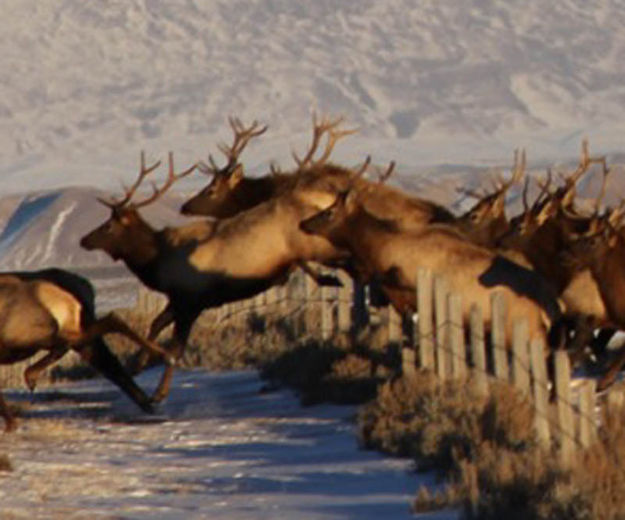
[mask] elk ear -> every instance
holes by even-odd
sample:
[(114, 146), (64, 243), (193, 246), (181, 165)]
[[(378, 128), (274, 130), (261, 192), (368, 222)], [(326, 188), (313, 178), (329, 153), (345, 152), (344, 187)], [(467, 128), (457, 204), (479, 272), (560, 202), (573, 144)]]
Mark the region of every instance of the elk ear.
[(555, 213), (556, 205), (554, 201), (550, 201), (546, 203), (536, 216), (535, 219), (538, 227), (542, 226), (551, 216)]
[(499, 215), (503, 213), (505, 208), (505, 194), (501, 194), (503, 195), (497, 197), (492, 207), (493, 211), (492, 210), (493, 215)]
[(346, 208), (351, 209), (355, 207), (356, 206), (357, 198), (357, 194), (356, 190), (352, 189), (349, 189), (345, 194), (344, 203)]
[(607, 244), (610, 249), (615, 247), (618, 241), (618, 233), (613, 231), (607, 239)]
[(232, 173), (229, 175), (228, 180), (228, 184), (231, 188), (237, 185), (242, 179), (244, 174), (243, 173), (243, 166), (239, 164), (238, 164)]
[(566, 208), (572, 205), (574, 201), (576, 194), (576, 190), (574, 185), (568, 189), (564, 195), (561, 200), (561, 205)]

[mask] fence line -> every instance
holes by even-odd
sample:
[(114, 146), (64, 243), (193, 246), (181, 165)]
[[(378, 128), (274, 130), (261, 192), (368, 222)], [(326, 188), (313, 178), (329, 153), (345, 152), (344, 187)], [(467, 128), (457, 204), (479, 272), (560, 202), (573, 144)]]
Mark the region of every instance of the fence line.
[[(416, 294), (417, 320), (413, 328), (411, 341), (404, 341), (405, 326), (413, 323), (412, 319), (404, 319), (391, 307), (377, 312), (367, 305), (366, 291), (343, 273), (336, 273), (344, 287), (318, 287), (311, 278), (300, 273), (291, 277), (286, 285), (272, 288), (254, 298), (229, 304), (207, 311), (215, 327), (227, 325), (243, 327), (250, 312), (289, 321), (297, 338), (318, 337), (325, 341), (351, 333), (355, 336), (366, 327), (370, 317), (377, 314), (381, 326), (386, 328), (386, 341), (401, 346), (402, 370), (406, 376), (415, 376), (420, 368), (435, 372), (441, 380), (470, 377), (479, 394), (488, 395), (491, 381), (502, 381), (513, 385), (531, 401), (535, 414), (535, 426), (539, 441), (548, 447), (555, 441), (565, 464), (572, 460), (578, 447), (589, 447), (597, 437), (596, 404), (596, 384), (593, 380), (584, 381), (575, 396), (571, 395), (569, 358), (565, 352), (556, 352), (554, 358), (554, 388), (550, 387), (544, 344), (540, 338), (530, 338), (526, 318), (514, 323), (512, 338), (506, 338), (506, 304), (503, 292), (494, 291), (490, 309), (482, 309), (473, 303), (470, 309), (468, 322), (464, 323), (462, 312), (462, 295), (450, 292), (447, 281), (423, 269), (418, 269)], [(136, 309), (147, 314), (155, 314), (164, 308), (166, 298), (146, 289), (140, 289)], [(0, 383), (4, 386), (23, 386), (22, 373), (32, 360), (0, 368)], [(607, 392), (607, 406), (623, 406), (624, 397), (621, 391)], [(490, 336), (485, 333), (484, 317), (490, 318)]]

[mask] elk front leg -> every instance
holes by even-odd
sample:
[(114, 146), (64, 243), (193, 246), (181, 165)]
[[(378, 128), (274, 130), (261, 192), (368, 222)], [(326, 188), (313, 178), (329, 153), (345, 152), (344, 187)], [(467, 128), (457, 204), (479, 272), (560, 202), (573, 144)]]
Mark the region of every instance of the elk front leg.
[[(167, 305), (164, 310), (157, 315), (151, 323), (148, 337), (148, 341), (155, 341), (161, 331), (171, 324), (174, 320), (173, 312), (170, 305)], [(130, 369), (132, 373), (136, 374), (142, 371), (147, 364), (150, 358), (150, 353), (146, 350), (140, 350), (137, 354), (133, 361)]]
[(15, 430), (17, 425), (16, 421), (7, 404), (2, 394), (0, 392), (0, 413), (3, 417), (5, 421), (5, 432), (10, 432)]
[(35, 390), (38, 378), (43, 371), (60, 359), (67, 353), (68, 349), (67, 347), (60, 347), (51, 350), (42, 358), (32, 365), (26, 368), (24, 372), (24, 379), (27, 386), (31, 392)]
[[(175, 323), (172, 353), (175, 359), (179, 360), (182, 356), (190, 334), (191, 327), (198, 315), (196, 315), (179, 318)], [(173, 365), (166, 366), (158, 386), (153, 395), (152, 400), (157, 403), (162, 401), (168, 394), (170, 389), (171, 381), (173, 377)]]

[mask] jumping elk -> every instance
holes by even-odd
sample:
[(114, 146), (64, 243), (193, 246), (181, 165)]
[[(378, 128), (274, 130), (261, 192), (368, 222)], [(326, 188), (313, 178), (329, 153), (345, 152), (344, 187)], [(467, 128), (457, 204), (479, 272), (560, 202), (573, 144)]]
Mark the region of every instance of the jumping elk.
[[(177, 358), (182, 355), (192, 325), (203, 310), (254, 296), (276, 284), (282, 283), (293, 269), (308, 261), (332, 262), (344, 260), (349, 255), (335, 247), (322, 237), (311, 238), (299, 229), (298, 223), (331, 203), (334, 198), (326, 193), (310, 190), (295, 190), (287, 195), (277, 197), (228, 219), (219, 220), (194, 235), (186, 228), (168, 228), (156, 230), (140, 217), (139, 210), (159, 197), (180, 177), (191, 172), (194, 166), (179, 174), (174, 173), (173, 159), (170, 153), (168, 180), (149, 197), (139, 202), (132, 200), (139, 185), (160, 163), (147, 168), (142, 154), (141, 169), (137, 180), (121, 200), (100, 200), (112, 211), (106, 222), (82, 238), (81, 246), (89, 250), (102, 249), (116, 260), (121, 259), (143, 284), (166, 295), (169, 299), (166, 307), (150, 325), (149, 339), (155, 339), (168, 324), (174, 323), (172, 354)], [(167, 366), (153, 398), (158, 401), (167, 395), (172, 375), (172, 368)]]
[(532, 335), (548, 338), (553, 346), (559, 338), (561, 313), (556, 297), (539, 275), (500, 256), (488, 249), (473, 243), (452, 227), (445, 225), (431, 225), (419, 232), (406, 232), (400, 229), (394, 221), (381, 219), (369, 213), (353, 190), (338, 195), (333, 205), (299, 224), (305, 232), (326, 237), (335, 245), (349, 250), (364, 277), (378, 279), (395, 308), (401, 313), (415, 311), (415, 292), (417, 267), (428, 268), (446, 278), (451, 288), (463, 294), (463, 310), (466, 320), (471, 304), (475, 303), (488, 310), (493, 290), (500, 290), (504, 292), (508, 307), (506, 327), (510, 331), (514, 320), (519, 317), (527, 317)]

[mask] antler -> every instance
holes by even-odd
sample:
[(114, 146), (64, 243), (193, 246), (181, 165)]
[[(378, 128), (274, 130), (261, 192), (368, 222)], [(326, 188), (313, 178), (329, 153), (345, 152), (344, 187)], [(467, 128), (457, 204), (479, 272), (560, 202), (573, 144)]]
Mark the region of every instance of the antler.
[(382, 184), (383, 183), (387, 181), (394, 171), (395, 165), (396, 165), (395, 161), (391, 161), (385, 171), (381, 173), (378, 173), (378, 183)]
[(602, 174), (603, 174), (601, 187), (599, 193), (595, 202), (595, 214), (599, 213), (601, 202), (605, 195), (607, 182), (607, 178), (611, 170), (608, 168), (604, 156), (603, 165), (603, 169)]
[(566, 180), (567, 183), (575, 184), (579, 179), (588, 169), (593, 164), (602, 164), (604, 173), (608, 170), (605, 156), (595, 157), (590, 157), (588, 149), (588, 139), (584, 139), (582, 142), (580, 160), (577, 168)]
[(524, 212), (528, 212), (529, 208), (528, 199), (529, 181), (529, 177), (526, 177), (522, 194), (523, 208), (524, 206)]
[(367, 155), (366, 159), (360, 167), (350, 175), (350, 178), (353, 179), (361, 177), (368, 168), (371, 162), (371, 155)]
[[(167, 181), (159, 188), (152, 182), (153, 192), (151, 196), (139, 202), (134, 203), (133, 206), (136, 209), (143, 207), (153, 202), (160, 197), (178, 180), (192, 173), (197, 168), (197, 163), (185, 170), (177, 174), (175, 172), (174, 168), (173, 153), (169, 151), (168, 156), (169, 167)], [(156, 164), (160, 164), (160, 162)]]
[(548, 199), (549, 195), (554, 195), (549, 190), (552, 180), (552, 171), (550, 167), (547, 171), (547, 178), (544, 183), (539, 180), (536, 181), (541, 190), (535, 201), (532, 206), (531, 210), (533, 211), (539, 208)]
[[(355, 133), (357, 129), (341, 130), (336, 129), (343, 121), (343, 116), (333, 120), (324, 117), (319, 123), (315, 113), (313, 113), (313, 137), (311, 145), (307, 153), (301, 160), (296, 153), (292, 152), (293, 157), (298, 166), (298, 171), (306, 167), (321, 165), (326, 162), (332, 151), (337, 141), (344, 136)], [(322, 136), (327, 133), (328, 134), (325, 149), (320, 158), (313, 162), (313, 157), (316, 152)]]
[(118, 209), (126, 205), (131, 199), (135, 192), (147, 175), (148, 175), (161, 165), (161, 161), (160, 160), (148, 168), (146, 168), (145, 161), (145, 152), (142, 150), (140, 154), (140, 172), (138, 177), (134, 184), (129, 188), (123, 186), (125, 193), (124, 197), (119, 200), (113, 199), (109, 200), (103, 199), (98, 197), (98, 201), (112, 209)]
[(254, 120), (250, 126), (246, 128), (238, 118), (229, 117), (228, 120), (234, 135), (233, 145), (229, 146), (224, 143), (218, 145), (219, 150), (227, 157), (227, 164), (220, 168), (216, 163), (212, 155), (208, 156), (209, 165), (202, 162), (198, 164), (198, 168), (204, 173), (211, 175), (231, 175), (239, 163), (239, 156), (252, 138), (256, 137), (264, 133), (268, 129), (267, 125), (260, 127), (258, 121)]

